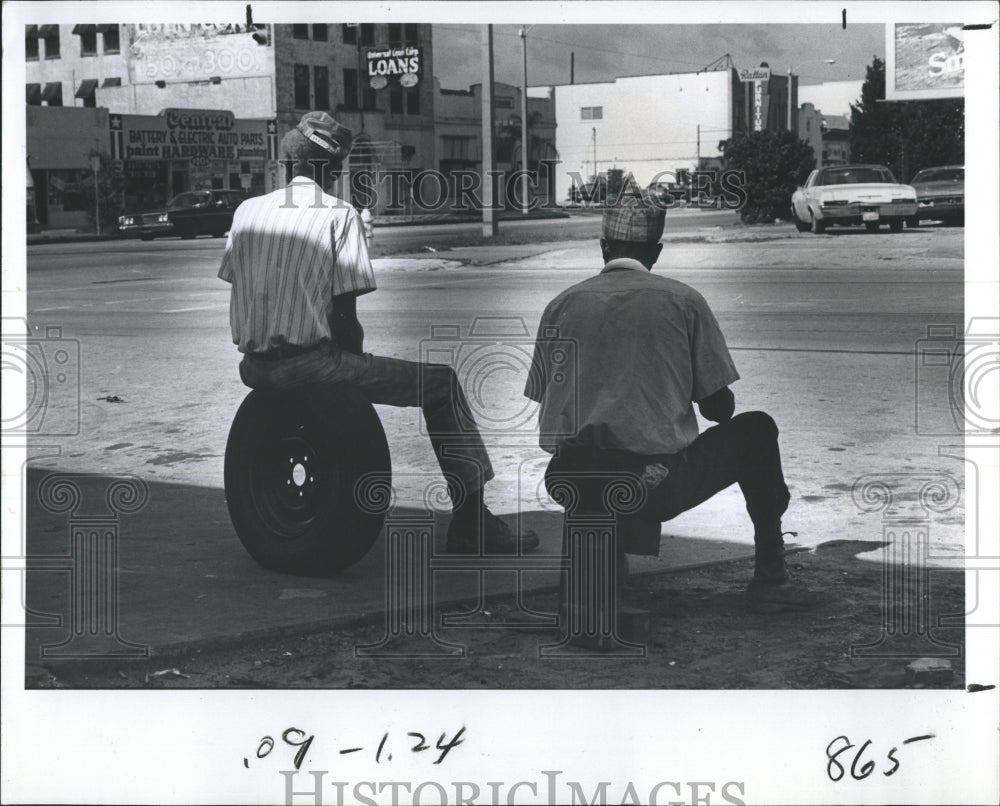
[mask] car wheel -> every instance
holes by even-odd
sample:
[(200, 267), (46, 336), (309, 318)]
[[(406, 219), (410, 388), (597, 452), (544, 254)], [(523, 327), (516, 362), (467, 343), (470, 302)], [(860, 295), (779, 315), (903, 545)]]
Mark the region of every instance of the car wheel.
[(915, 229), (918, 228), (920, 223), (919, 218), (915, 217), (910, 218), (906, 219), (906, 227)]
[(877, 222), (865, 222), (864, 226), (867, 232), (872, 233), (877, 233), (881, 225)]
[(889, 228), (890, 232), (894, 233), (898, 233), (903, 232), (904, 222), (901, 218), (900, 220), (894, 220), (889, 223)]
[(817, 219), (812, 211), (810, 211), (810, 217), (811, 221), (810, 226), (811, 232), (815, 234), (821, 234), (825, 232), (826, 226), (825, 222)]
[(806, 232), (810, 230), (810, 225), (807, 223), (800, 220), (796, 214), (793, 206), (791, 213), (794, 224), (798, 232)]
[(336, 388), (314, 386), (282, 391), (254, 390), (247, 395), (235, 416), (228, 437), (224, 465), (224, 484), (228, 509), (239, 540), (254, 559), (266, 569), (303, 576), (330, 576), (351, 566), (367, 554), (380, 533), (391, 494), (391, 464), (385, 433), (373, 406), (358, 392), (348, 387)]
[(154, 235), (150, 234), (146, 234), (144, 233), (139, 236), (142, 241), (151, 241), (154, 239)]
[(179, 234), (181, 238), (187, 240), (196, 238), (197, 234), (197, 230), (195, 228), (186, 226), (179, 229)]

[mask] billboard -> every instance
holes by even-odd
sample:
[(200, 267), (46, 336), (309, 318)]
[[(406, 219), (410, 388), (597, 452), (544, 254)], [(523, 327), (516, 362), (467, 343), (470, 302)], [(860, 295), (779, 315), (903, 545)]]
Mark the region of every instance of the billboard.
[(886, 100), (914, 100), (964, 97), (964, 32), (962, 23), (895, 23), (886, 25)]
[(374, 48), (366, 51), (367, 74), (370, 85), (375, 89), (382, 89), (392, 82), (396, 82), (405, 87), (413, 87), (419, 82), (421, 69), (421, 48), (414, 46), (400, 46), (389, 48)]
[(213, 24), (134, 24), (123, 26), (125, 30), (125, 43), (129, 53), (130, 82), (134, 84), (146, 84), (164, 81), (169, 83), (207, 81), (213, 78), (244, 78), (270, 75), (273, 70), (273, 49), (261, 46), (254, 38), (255, 28), (241, 25)]

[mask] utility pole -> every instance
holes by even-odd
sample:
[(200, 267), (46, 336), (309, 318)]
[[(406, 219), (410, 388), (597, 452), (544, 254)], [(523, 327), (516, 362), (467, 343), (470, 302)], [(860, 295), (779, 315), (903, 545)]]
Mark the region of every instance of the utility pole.
[(482, 99), (482, 149), (483, 191), (482, 208), (483, 212), (482, 229), (483, 236), (488, 238), (495, 237), (498, 231), (495, 213), (493, 207), (494, 195), (494, 175), (495, 161), (493, 145), (493, 138), (495, 115), (493, 99), (494, 70), (493, 57), (493, 38), (492, 25), (485, 25), (482, 30), (483, 42), (483, 78), (481, 95)]
[(95, 201), (95, 212), (96, 232), (97, 236), (101, 234), (99, 187), (100, 156), (95, 155), (90, 158), (94, 181)]
[(792, 129), (792, 71), (790, 66), (787, 72), (787, 128), (790, 133)]
[(595, 186), (596, 190), (597, 176), (598, 175), (597, 168), (597, 148), (596, 127), (592, 127), (593, 158), (594, 168)]
[(700, 170), (700, 124), (697, 124), (696, 135), (696, 165)]
[(528, 90), (526, 44), (526, 34), (528, 30), (524, 27), (520, 27), (519, 34), (522, 45), (523, 71), (523, 83), (521, 101), (521, 133), (522, 207), (522, 214), (526, 216), (529, 212), (529, 204), (528, 195), (529, 189), (527, 176), (528, 172), (528, 132), (527, 109), (527, 94)]

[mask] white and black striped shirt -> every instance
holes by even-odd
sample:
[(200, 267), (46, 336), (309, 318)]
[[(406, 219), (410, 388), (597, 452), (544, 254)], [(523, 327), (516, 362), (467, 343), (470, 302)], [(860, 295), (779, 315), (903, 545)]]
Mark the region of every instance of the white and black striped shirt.
[(218, 276), (231, 284), (230, 318), (233, 340), (242, 353), (260, 352), (286, 345), (309, 347), (331, 338), (329, 319), (334, 297), (348, 293), (363, 294), (377, 289), (360, 215), (347, 202), (322, 192), (317, 184), (306, 177), (296, 177), (289, 186), (243, 202), (236, 210)]

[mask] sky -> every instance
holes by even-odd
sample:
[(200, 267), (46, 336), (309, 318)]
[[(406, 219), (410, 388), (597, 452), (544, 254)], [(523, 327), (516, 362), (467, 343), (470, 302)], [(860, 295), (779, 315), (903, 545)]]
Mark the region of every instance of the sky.
[[(757, 67), (764, 60), (774, 72), (784, 74), (790, 67), (803, 84), (827, 81), (861, 81), (874, 56), (885, 59), (884, 25), (878, 24), (852, 24), (843, 30), (839, 20), (830, 24), (732, 24), (642, 25), (600, 24), (531, 26), (527, 33), (528, 85), (570, 84), (571, 53), (575, 53), (575, 83), (609, 81), (617, 76), (697, 71), (729, 53), (737, 68)], [(445, 89), (463, 89), (481, 80), (482, 25), (434, 24), (433, 35), (434, 72)], [(495, 80), (517, 85), (522, 83), (522, 53), (518, 25), (494, 25)]]

